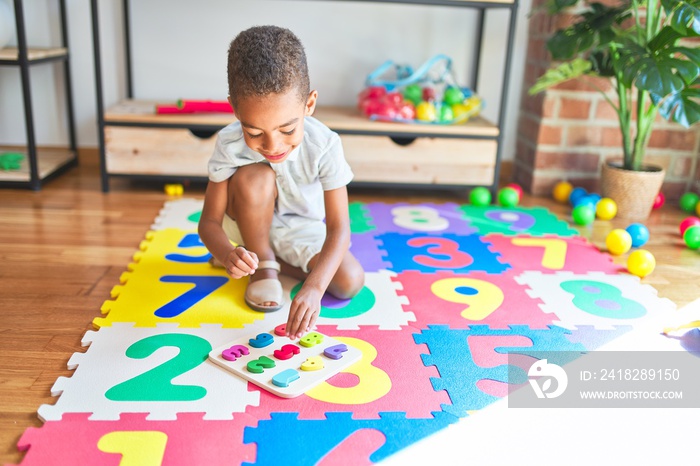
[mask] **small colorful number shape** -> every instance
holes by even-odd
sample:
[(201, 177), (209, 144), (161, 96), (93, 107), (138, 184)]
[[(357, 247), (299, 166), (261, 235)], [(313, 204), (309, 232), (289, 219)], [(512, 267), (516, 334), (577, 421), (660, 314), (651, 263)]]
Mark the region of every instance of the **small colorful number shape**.
[(393, 216), (393, 220), (396, 225), (410, 230), (426, 232), (442, 231), (449, 227), (449, 221), (440, 215), (440, 211), (424, 206), (402, 206), (393, 208), (391, 212)]
[(344, 344), (340, 344), (332, 346), (325, 349), (323, 355), (331, 359), (337, 360), (342, 358), (342, 353), (347, 352), (347, 346)]
[(607, 318), (624, 319), (636, 319), (646, 314), (646, 309), (640, 303), (631, 300), (622, 296), (621, 291), (616, 287), (599, 281), (579, 280), (563, 281), (560, 285), (562, 289), (574, 295), (573, 304), (582, 311), (598, 316)]
[(312, 347), (319, 344), (323, 342), (323, 335), (319, 333), (315, 332), (311, 332), (300, 339), (300, 344), (305, 347)]
[(235, 361), (240, 358), (246, 355), (250, 354), (248, 348), (242, 345), (234, 345), (227, 349), (222, 352), (222, 356), (225, 360), (230, 361)]
[(286, 360), (290, 359), (295, 355), (300, 353), (300, 348), (293, 344), (286, 344), (281, 347), (273, 352), (274, 357), (280, 360)]
[(273, 343), (274, 338), (271, 334), (267, 333), (259, 333), (255, 338), (251, 338), (249, 341), (250, 346), (256, 348), (262, 348), (267, 346)]
[(324, 364), (322, 358), (319, 356), (315, 356), (307, 358), (305, 362), (301, 364), (301, 370), (306, 371), (316, 371), (320, 370), (324, 368)]
[(288, 387), (291, 383), (300, 378), (298, 371), (290, 368), (283, 371), (273, 376), (272, 381), (273, 384), (279, 387)]
[[(205, 253), (201, 255), (197, 256), (186, 255), (178, 253), (172, 253), (166, 254), (165, 258), (170, 261), (185, 263), (205, 263), (213, 256), (204, 249)], [(205, 248), (205, 246), (202, 242), (198, 234), (194, 233), (189, 233), (184, 236), (178, 244), (177, 247), (182, 249), (189, 248)]]
[(262, 356), (257, 359), (248, 363), (246, 367), (249, 372), (257, 374), (262, 373), (267, 369), (274, 368), (276, 365), (275, 361), (266, 356)]
[(274, 330), (275, 335), (280, 336), (286, 336), (286, 322), (275, 327)]
[(391, 270), (397, 272), (412, 270), (420, 271), (426, 273), (433, 273), (439, 270), (448, 270), (458, 273), (466, 273), (470, 271), (477, 270), (493, 273), (500, 273), (510, 268), (510, 265), (501, 262), (497, 254), (492, 253), (485, 243), (476, 235), (461, 236), (450, 234), (444, 234), (440, 237), (421, 235), (404, 235), (388, 233), (379, 237), (392, 263)]

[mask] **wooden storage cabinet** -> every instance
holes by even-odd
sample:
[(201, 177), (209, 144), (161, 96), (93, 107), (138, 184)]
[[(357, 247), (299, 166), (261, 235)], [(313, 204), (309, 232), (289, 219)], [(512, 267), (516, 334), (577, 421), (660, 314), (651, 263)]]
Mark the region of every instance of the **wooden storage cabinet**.
[(214, 149), (216, 137), (200, 138), (187, 129), (171, 128), (149, 128), (106, 126), (105, 131), (106, 155), (106, 168), (109, 173), (124, 175), (128, 174), (141, 175), (168, 175), (188, 177), (207, 177), (207, 163)]
[(456, 186), (475, 185), (492, 180), (495, 174), (497, 145), (493, 140), (473, 140), (420, 137), (405, 145), (399, 144), (387, 136), (368, 136), (342, 135), (341, 138), (347, 159), (355, 174), (354, 182), (438, 185), (451, 185)]
[[(483, 35), (485, 11), (496, 8), (510, 10), (498, 120), (492, 123), (479, 116), (459, 125), (408, 124), (370, 121), (352, 107), (318, 107), (313, 115), (341, 136), (346, 157), (355, 174), (353, 184), (378, 186), (466, 188), (472, 186), (489, 186), (494, 192), (498, 185), (502, 145), (503, 125), (518, 0), (364, 0), (369, 1), (434, 5), (476, 9), (479, 13), (479, 35)], [(155, 115), (156, 102), (133, 100), (129, 29), (129, 0), (124, 0), (127, 99), (106, 111), (103, 107), (98, 4), (98, 0), (91, 0), (99, 131), (103, 190), (108, 192), (110, 176), (145, 177), (167, 181), (206, 180), (208, 161), (214, 148), (217, 131), (236, 119), (232, 114), (188, 114)], [(481, 38), (475, 42), (475, 67), (471, 87), (475, 91), (481, 57)]]

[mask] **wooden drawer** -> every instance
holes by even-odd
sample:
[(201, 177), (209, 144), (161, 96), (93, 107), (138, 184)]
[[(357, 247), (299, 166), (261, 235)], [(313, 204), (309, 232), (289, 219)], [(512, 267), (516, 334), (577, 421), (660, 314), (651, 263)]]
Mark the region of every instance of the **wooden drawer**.
[(125, 127), (107, 126), (105, 130), (106, 152), (106, 164), (109, 174), (169, 175), (207, 177), (207, 164), (215, 148), (216, 134), (206, 138), (196, 136), (186, 129)]
[(417, 138), (405, 146), (398, 144), (387, 136), (367, 136), (341, 135), (346, 158), (355, 173), (354, 182), (374, 182), (409, 184), (491, 185), (494, 179), (496, 163), (497, 144), (495, 140), (458, 139), (452, 138)]

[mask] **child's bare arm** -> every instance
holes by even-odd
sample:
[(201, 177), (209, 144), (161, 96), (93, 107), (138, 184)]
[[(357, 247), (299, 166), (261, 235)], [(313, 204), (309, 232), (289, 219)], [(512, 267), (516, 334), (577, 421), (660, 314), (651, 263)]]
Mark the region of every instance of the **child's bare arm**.
[(222, 223), (226, 210), (228, 199), (228, 180), (219, 183), (209, 182), (206, 190), (204, 204), (198, 227), (199, 236), (207, 248), (216, 259), (223, 264), (227, 272), (234, 278), (240, 278), (254, 273), (259, 261), (256, 254), (241, 247), (235, 247), (229, 240), (222, 228)]
[(324, 197), (326, 217), (326, 238), (315, 265), (291, 304), (287, 325), (287, 335), (292, 338), (299, 337), (314, 325), (320, 312), (321, 299), (337, 271), (350, 244), (350, 224), (349, 219), (347, 189), (343, 187), (337, 189), (324, 192)]

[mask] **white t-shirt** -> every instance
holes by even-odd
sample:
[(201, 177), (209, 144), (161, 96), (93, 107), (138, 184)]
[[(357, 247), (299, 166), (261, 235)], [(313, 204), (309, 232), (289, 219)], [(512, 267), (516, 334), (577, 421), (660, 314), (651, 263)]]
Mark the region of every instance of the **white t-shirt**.
[(272, 227), (294, 228), (304, 219), (319, 221), (325, 218), (323, 191), (336, 189), (347, 185), (353, 178), (352, 170), (345, 159), (339, 135), (313, 117), (305, 117), (304, 136), (300, 145), (291, 152), (283, 162), (270, 164), (263, 156), (249, 148), (245, 142), (240, 122), (234, 122), (219, 131), (214, 152), (208, 164), (209, 181), (218, 182), (225, 181), (233, 175), (238, 167), (260, 162), (268, 164), (276, 174), (276, 180), (278, 195)]

